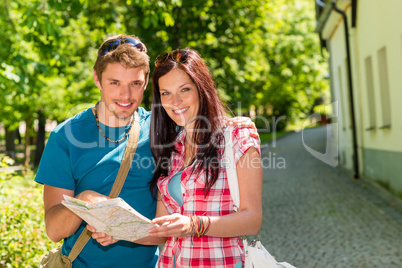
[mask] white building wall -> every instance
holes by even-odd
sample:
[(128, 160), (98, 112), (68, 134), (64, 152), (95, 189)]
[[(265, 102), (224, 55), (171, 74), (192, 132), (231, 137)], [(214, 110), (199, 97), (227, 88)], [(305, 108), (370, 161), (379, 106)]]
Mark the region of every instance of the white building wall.
[(338, 105), (339, 111), (338, 118), (339, 158), (340, 164), (349, 169), (353, 169), (353, 155), (352, 132), (350, 113), (349, 91), (347, 71), (345, 37), (343, 30), (343, 22), (339, 21), (337, 25), (333, 30), (330, 38), (328, 41), (328, 45), (330, 49), (331, 59), (330, 64), (333, 71), (331, 78), (333, 80), (334, 92), (333, 100), (338, 101)]
[[(360, 130), (363, 135), (363, 147), (373, 149), (393, 151), (402, 151), (402, 144), (399, 139), (402, 135), (402, 107), (400, 103), (402, 95), (402, 0), (396, 0), (379, 1), (375, 0), (365, 0), (363, 4), (358, 5), (357, 22), (357, 27), (355, 31), (356, 44), (358, 44), (358, 65), (360, 66), (359, 75), (361, 106), (361, 113), (367, 116), (363, 119), (363, 125)], [(384, 125), (383, 118), (383, 105), (381, 99), (383, 95), (380, 84), (379, 55), (379, 51), (385, 46), (388, 75), (389, 95), (389, 99), (391, 111), (391, 128), (380, 129)], [(372, 130), (366, 130), (370, 125), (370, 121), (369, 116), (371, 107), (369, 101), (367, 78), (365, 69), (367, 58), (371, 58), (373, 75), (372, 79), (373, 83), (376, 120), (376, 128)]]
[[(402, 103), (402, 50), (402, 0), (366, 0), (357, 2), (356, 28), (348, 27), (350, 45), (356, 125), (360, 176), (376, 182), (402, 198), (402, 144), (401, 140), (402, 134)], [(353, 143), (351, 121), (349, 89), (348, 85), (344, 23), (342, 17), (333, 10), (325, 21), (324, 26), (320, 31), (321, 38), (327, 41), (327, 47), (330, 54), (331, 86), (334, 101), (339, 100), (338, 119), (339, 131), (335, 134), (339, 139), (339, 148), (340, 164), (353, 172)], [(352, 18), (352, 4), (350, 0), (339, 0), (337, 6), (346, 13), (350, 25)]]

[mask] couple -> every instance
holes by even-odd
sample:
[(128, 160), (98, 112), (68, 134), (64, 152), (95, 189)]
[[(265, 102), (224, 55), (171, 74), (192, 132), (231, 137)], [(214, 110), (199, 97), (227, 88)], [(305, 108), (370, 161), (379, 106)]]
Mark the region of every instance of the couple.
[[(93, 232), (92, 237), (73, 263), (73, 267), (156, 267), (217, 267), (243, 267), (244, 253), (240, 235), (258, 234), (262, 221), (262, 171), (258, 140), (250, 136), (252, 131), (248, 128), (234, 128), (232, 135), (239, 182), (241, 204), (238, 212), (234, 213), (225, 169), (221, 164), (223, 157), (223, 131), (226, 121), (226, 112), (220, 100), (210, 72), (198, 53), (190, 49), (182, 49), (160, 54), (155, 61), (155, 70), (152, 78), (153, 94), (152, 115), (140, 106), (150, 73), (149, 58), (145, 45), (135, 36), (118, 35), (105, 40), (99, 49), (94, 69), (94, 80), (101, 93), (101, 100), (95, 107), (85, 110), (62, 123), (54, 129), (49, 138), (35, 180), (44, 185), (44, 202), (46, 231), (50, 239), (56, 242), (64, 239), (63, 254), (67, 256), (86, 224), (80, 218), (61, 204), (64, 194), (89, 202), (97, 202), (107, 198), (118, 172), (132, 122), (133, 114), (137, 110), (140, 120), (140, 134), (135, 156), (120, 195), (127, 203), (158, 226), (149, 230), (149, 236), (133, 242), (117, 241), (103, 233), (97, 233), (92, 226), (86, 227)], [(165, 244), (158, 261), (157, 244)]]

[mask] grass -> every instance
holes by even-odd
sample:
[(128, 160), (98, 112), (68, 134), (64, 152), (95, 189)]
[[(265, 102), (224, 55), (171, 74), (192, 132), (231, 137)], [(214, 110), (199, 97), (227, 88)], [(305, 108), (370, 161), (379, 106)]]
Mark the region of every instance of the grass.
[(272, 132), (267, 132), (265, 133), (261, 132), (259, 133), (260, 137), (261, 143), (262, 144), (272, 141), (274, 138), (277, 139), (280, 137), (285, 135), (291, 131), (278, 131), (274, 133)]

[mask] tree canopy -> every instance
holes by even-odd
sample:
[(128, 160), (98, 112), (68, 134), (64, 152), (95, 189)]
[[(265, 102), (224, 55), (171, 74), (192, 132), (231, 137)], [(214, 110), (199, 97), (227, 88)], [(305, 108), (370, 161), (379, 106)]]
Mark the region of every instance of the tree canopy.
[[(107, 36), (121, 33), (136, 34), (146, 44), (152, 62), (159, 53), (172, 49), (190, 47), (199, 51), (210, 67), (223, 100), (237, 113), (246, 112), (256, 106), (257, 113), (266, 117), (283, 115), (290, 119), (305, 115), (311, 110), (315, 100), (329, 89), (324, 77), (327, 73), (325, 59), (320, 52), (318, 38), (314, 31), (314, 7), (312, 1), (293, 1), (277, 0), (273, 1), (199, 0), (188, 1), (176, 0), (112, 0), (108, 1), (92, 0), (3, 0), (0, 5), (0, 30), (2, 41), (0, 48), (0, 117), (2, 123), (12, 129), (17, 127), (20, 120), (32, 125), (35, 119), (42, 120), (47, 119), (61, 121), (97, 101), (100, 95), (93, 81), (93, 68), (97, 49)], [(150, 109), (151, 99), (151, 84), (145, 94), (143, 105)]]

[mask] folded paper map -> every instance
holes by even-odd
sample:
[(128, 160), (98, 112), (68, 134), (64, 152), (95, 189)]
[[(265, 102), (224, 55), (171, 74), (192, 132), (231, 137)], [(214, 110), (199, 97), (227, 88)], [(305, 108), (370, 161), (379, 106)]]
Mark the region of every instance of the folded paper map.
[(97, 232), (101, 232), (111, 236), (115, 239), (122, 240), (133, 241), (148, 236), (148, 228), (155, 226), (151, 221), (139, 213), (129, 205), (122, 198), (116, 198), (94, 203), (89, 203), (64, 195), (64, 199), (61, 203), (80, 217), (87, 223), (95, 228)]

